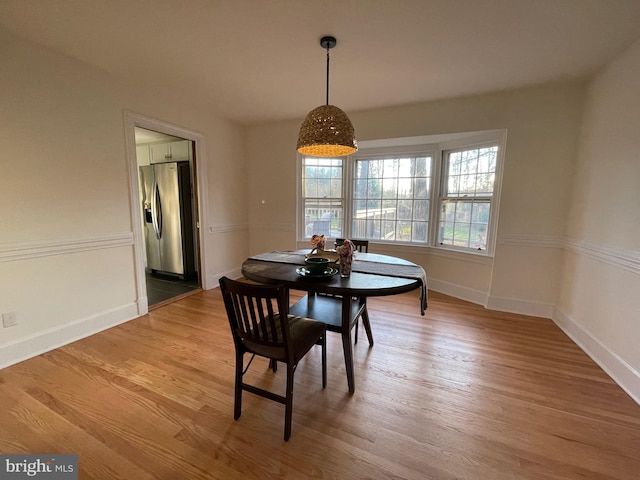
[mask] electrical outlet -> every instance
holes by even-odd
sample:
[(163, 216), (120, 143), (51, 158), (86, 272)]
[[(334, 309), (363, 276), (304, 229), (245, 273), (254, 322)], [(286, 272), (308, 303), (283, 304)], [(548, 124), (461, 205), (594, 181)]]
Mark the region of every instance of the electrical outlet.
[(2, 319), (4, 328), (7, 328), (12, 327), (18, 325), (17, 313), (15, 312), (8, 312), (2, 314)]

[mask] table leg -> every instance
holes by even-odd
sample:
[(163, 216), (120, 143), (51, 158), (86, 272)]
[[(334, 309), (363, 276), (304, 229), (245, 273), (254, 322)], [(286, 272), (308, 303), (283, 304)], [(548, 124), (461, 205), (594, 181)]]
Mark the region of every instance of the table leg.
[(290, 289), (287, 287), (285, 287), (286, 302), (287, 308), (287, 313), (288, 313), (290, 305)]
[(353, 394), (355, 390), (354, 368), (351, 331), (351, 314), (352, 300), (350, 295), (342, 295), (342, 338), (348, 386), (349, 393)]
[[(368, 339), (370, 348), (374, 345), (374, 343), (370, 323), (368, 312), (366, 305), (366, 296), (359, 299), (362, 310), (362, 322), (366, 332)], [(357, 330), (356, 332), (356, 341), (357, 339)]]

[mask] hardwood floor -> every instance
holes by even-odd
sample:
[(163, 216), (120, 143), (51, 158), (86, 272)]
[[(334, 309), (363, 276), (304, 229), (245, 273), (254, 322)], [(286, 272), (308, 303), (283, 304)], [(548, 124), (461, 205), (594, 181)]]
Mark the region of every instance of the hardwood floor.
[[(219, 290), (200, 292), (154, 310), (148, 315), (0, 371), (0, 453), (78, 453), (81, 479), (341, 479), (431, 479), (444, 480), (561, 479), (636, 480), (640, 475), (640, 407), (549, 320), (497, 312), (431, 292), (426, 317), (420, 317), (417, 292), (368, 301), (375, 344), (370, 350), (362, 334), (355, 348), (356, 394), (348, 395), (340, 337), (332, 333), (328, 338), (328, 387), (322, 390), (320, 352), (315, 348), (297, 368), (294, 393), (293, 433), (289, 442), (283, 442), (284, 406), (245, 392), (242, 417), (233, 421), (233, 346)], [(250, 370), (251, 381), (283, 392), (285, 371), (270, 372), (266, 361), (256, 358)]]

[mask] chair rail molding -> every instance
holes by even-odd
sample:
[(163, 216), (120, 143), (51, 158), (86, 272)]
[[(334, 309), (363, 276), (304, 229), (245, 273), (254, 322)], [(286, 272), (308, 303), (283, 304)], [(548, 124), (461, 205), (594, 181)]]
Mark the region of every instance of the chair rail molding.
[(233, 224), (223, 225), (225, 224), (217, 225), (210, 225), (208, 230), (210, 234), (226, 233), (238, 231), (248, 231), (250, 226), (246, 223), (242, 223), (240, 224)]
[(575, 240), (566, 240), (566, 249), (575, 253), (581, 255), (615, 266), (620, 267), (628, 271), (636, 274), (640, 274), (640, 251), (618, 248), (614, 247), (598, 246)]
[(640, 251), (608, 246), (600, 246), (591, 244), (575, 239), (561, 237), (541, 235), (515, 234), (508, 234), (501, 237), (499, 241), (499, 245), (541, 248), (559, 248), (606, 263), (623, 268), (633, 273), (640, 274)]
[(512, 246), (519, 246), (539, 248), (554, 248), (561, 249), (565, 247), (565, 241), (563, 237), (548, 235), (513, 234), (508, 234), (501, 236), (498, 243), (501, 245)]
[(0, 244), (0, 262), (8, 262), (35, 258), (47, 256), (52, 256), (77, 253), (85, 251), (120, 247), (133, 245), (133, 232), (120, 232), (107, 234), (57, 239), (45, 239), (32, 241), (8, 243)]

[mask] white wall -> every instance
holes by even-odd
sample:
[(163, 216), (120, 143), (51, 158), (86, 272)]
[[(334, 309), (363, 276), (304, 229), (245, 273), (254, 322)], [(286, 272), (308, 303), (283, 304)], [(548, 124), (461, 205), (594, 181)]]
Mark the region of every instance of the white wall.
[[(495, 309), (552, 318), (640, 404), (640, 193), (640, 104), (637, 100), (640, 81), (640, 44), (639, 40), (586, 85), (570, 82), (479, 96), (363, 112), (349, 112), (359, 140), (367, 140), (506, 128), (508, 132), (496, 252), (493, 259), (443, 254), (434, 249), (374, 245), (375, 252), (399, 255), (426, 267), (430, 288)], [(248, 131), (249, 218), (251, 233), (250, 253), (274, 249), (305, 248), (309, 245), (296, 243), (296, 140), (300, 121), (255, 126)]]
[(0, 312), (17, 312), (19, 326), (0, 329), (0, 367), (137, 316), (139, 299), (145, 295), (136, 289), (133, 225), (125, 135), (125, 111), (131, 111), (196, 132), (201, 136), (203, 156), (199, 160), (208, 174), (204, 184), (207, 217), (202, 219), (207, 264), (202, 267), (210, 285), (222, 274), (236, 272), (248, 251), (245, 158), (242, 129), (218, 118), (195, 100), (191, 101), (179, 92), (163, 92), (148, 86), (129, 85), (74, 60), (0, 32), (0, 146)]
[(574, 173), (574, 188), (569, 218), (567, 250), (559, 299), (554, 319), (640, 403), (640, 230), (640, 103), (638, 99), (638, 86), (640, 82), (640, 40), (622, 54), (596, 77), (589, 86), (577, 164)]
[[(499, 129), (508, 129), (498, 235), (495, 258), (486, 259), (468, 255), (443, 255), (434, 250), (403, 247), (373, 247), (379, 253), (395, 253), (423, 265), (427, 271), (431, 288), (495, 308), (551, 317), (556, 298), (577, 139), (582, 111), (584, 89), (581, 83), (563, 83), (528, 89), (364, 112), (349, 112), (358, 140), (365, 140)], [(300, 121), (255, 126), (248, 131), (249, 221), (252, 230), (250, 252), (296, 247), (296, 158), (295, 147)]]

